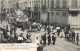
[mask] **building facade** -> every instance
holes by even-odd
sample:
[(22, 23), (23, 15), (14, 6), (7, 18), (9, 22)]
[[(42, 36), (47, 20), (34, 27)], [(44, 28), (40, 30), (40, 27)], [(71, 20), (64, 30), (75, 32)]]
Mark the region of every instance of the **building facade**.
[[(30, 0), (30, 4), (32, 9), (30, 10), (34, 11), (34, 6), (36, 6), (37, 5), (40, 9), (39, 10), (40, 14), (39, 12), (40, 15), (36, 17), (39, 19), (36, 19), (42, 21), (43, 19), (44, 22), (48, 21), (50, 23), (56, 23), (65, 24), (76, 25), (74, 26), (78, 25), (79, 27), (80, 23), (79, 24), (80, 16), (79, 18), (80, 14), (80, 3), (79, 5), (80, 1), (78, 0)], [(43, 8), (44, 5), (44, 8), (47, 8), (45, 9), (43, 9)], [(45, 12), (44, 13), (44, 11), (45, 11)], [(34, 16), (33, 15), (33, 17), (34, 17)]]
[(68, 18), (69, 16), (68, 21), (69, 19), (68, 23), (73, 27), (75, 27), (80, 28), (80, 22), (79, 24), (80, 20), (80, 0), (69, 0), (70, 4), (69, 2), (69, 14)]
[(64, 24), (68, 24), (68, 12), (69, 8), (68, 4), (68, 0), (30, 0), (31, 8), (34, 8), (32, 9), (33, 11), (35, 6), (39, 7), (40, 8), (35, 10), (39, 10), (39, 13), (34, 14), (38, 16), (34, 16), (33, 14), (33, 17), (37, 17), (36, 21), (37, 20), (38, 20), (46, 22), (46, 21), (50, 23), (57, 23)]
[(80, 26), (79, 19), (80, 21), (80, 16), (79, 18), (80, 14), (80, 1), (78, 0), (22, 0), (24, 1), (20, 0), (3, 0), (1, 3), (1, 9), (5, 8), (8, 9), (8, 8), (11, 9), (9, 8), (17, 9), (18, 8), (22, 10), (27, 9), (27, 12), (30, 12), (28, 13), (29, 17), (30, 17), (35, 20), (37, 20), (50, 23), (52, 24), (53, 23), (65, 24), (69, 24), (73, 26), (78, 26), (76, 25)]
[(48, 14), (47, 14), (49, 18), (48, 17), (49, 21), (48, 19), (49, 23), (55, 23), (64, 24), (68, 24), (68, 1), (66, 0), (51, 0), (51, 4), (49, 5), (51, 5), (49, 11), (48, 9)]

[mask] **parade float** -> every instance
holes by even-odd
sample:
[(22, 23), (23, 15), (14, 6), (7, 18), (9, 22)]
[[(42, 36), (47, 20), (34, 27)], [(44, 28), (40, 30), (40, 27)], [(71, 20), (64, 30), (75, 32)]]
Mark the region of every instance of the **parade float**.
[(23, 25), (27, 25), (29, 21), (28, 17), (22, 12), (22, 11), (18, 10), (14, 12), (16, 12), (16, 21), (15, 22), (16, 26), (18, 26), (22, 27)]

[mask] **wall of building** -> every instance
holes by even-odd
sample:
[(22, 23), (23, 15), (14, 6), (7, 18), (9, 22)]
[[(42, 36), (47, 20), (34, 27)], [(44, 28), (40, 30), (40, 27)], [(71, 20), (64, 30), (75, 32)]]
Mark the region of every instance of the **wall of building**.
[(74, 16), (71, 15), (71, 12), (68, 16), (68, 21), (69, 19), (68, 23), (72, 26), (70, 27), (79, 28), (80, 28), (80, 22), (79, 24), (80, 20), (80, 0), (69, 0), (69, 11), (74, 11), (74, 12), (78, 11), (79, 12), (78, 15)]
[(68, 24), (68, 11), (59, 11), (55, 10), (55, 11), (50, 12), (49, 23), (55, 23), (64, 24)]
[(72, 26), (76, 27), (80, 27), (80, 13), (76, 16), (72, 16), (70, 13), (69, 16), (68, 21), (69, 19), (68, 23)]
[[(68, 24), (68, 4), (68, 0), (46, 0), (47, 1), (46, 4), (47, 2), (46, 6), (48, 10), (47, 11), (48, 13), (43, 14), (42, 12), (41, 15), (41, 19), (45, 20), (44, 21), (48, 20), (50, 24), (51, 23), (57, 23), (64, 24)], [(64, 18), (63, 13), (63, 11), (66, 15)], [(43, 5), (46, 3), (44, 2), (45, 0), (43, 0)], [(58, 12), (59, 15), (57, 15)], [(65, 10), (63, 10), (64, 8)], [(41, 4), (41, 6), (42, 6), (42, 5)], [(58, 8), (58, 6), (59, 6), (59, 7)], [(66, 8), (67, 8), (67, 9), (66, 9)]]
[(43, 13), (42, 11), (40, 14), (41, 15), (40, 18), (41, 22), (43, 20), (45, 23), (47, 21), (48, 17), (47, 16), (47, 12)]

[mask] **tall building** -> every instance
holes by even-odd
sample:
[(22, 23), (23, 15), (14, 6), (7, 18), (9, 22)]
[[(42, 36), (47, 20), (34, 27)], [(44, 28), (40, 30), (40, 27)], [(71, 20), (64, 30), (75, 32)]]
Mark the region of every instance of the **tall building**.
[(79, 21), (80, 19), (80, 0), (70, 0), (69, 9), (69, 20), (68, 18), (69, 22), (68, 23), (73, 27), (78, 27), (79, 29), (80, 25)]
[[(50, 23), (55, 23), (68, 24), (68, 11), (69, 7), (68, 4), (68, 0), (30, 0), (30, 5), (32, 9), (33, 7), (32, 11), (33, 10), (32, 12), (34, 12), (34, 7), (36, 6), (40, 8), (38, 9), (39, 8), (35, 9), (40, 11), (38, 12), (40, 13), (32, 14), (32, 17), (36, 17), (36, 20), (43, 20), (44, 22), (47, 21)], [(38, 16), (35, 16), (36, 15)]]

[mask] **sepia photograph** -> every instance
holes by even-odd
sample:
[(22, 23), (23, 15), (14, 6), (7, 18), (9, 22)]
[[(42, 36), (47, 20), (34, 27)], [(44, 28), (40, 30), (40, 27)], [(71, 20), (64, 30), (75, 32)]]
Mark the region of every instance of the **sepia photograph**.
[[(33, 51), (34, 48), (34, 51), (80, 51), (80, 0), (0, 0), (0, 51), (9, 51), (7, 50), (14, 51)], [(23, 50), (20, 50), (21, 49)]]

